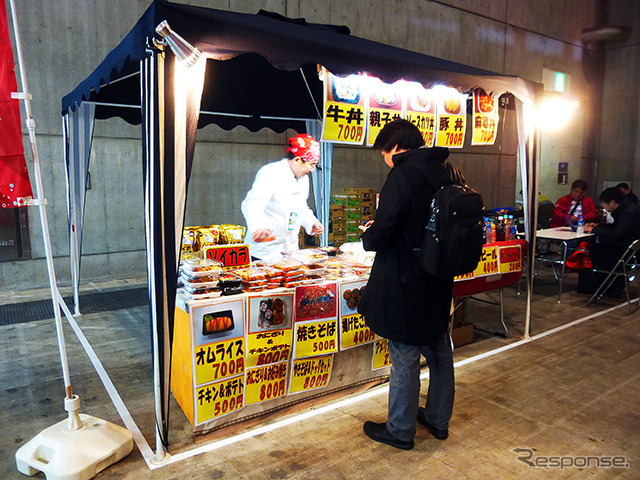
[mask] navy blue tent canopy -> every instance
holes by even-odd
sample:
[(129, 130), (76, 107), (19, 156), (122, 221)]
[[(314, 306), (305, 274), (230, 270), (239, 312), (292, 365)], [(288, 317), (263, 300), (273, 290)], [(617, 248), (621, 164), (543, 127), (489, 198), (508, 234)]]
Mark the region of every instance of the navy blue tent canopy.
[[(199, 119), (199, 127), (214, 122), (226, 130), (240, 124), (254, 131), (267, 127), (279, 132), (301, 126), (264, 117), (280, 117), (284, 119), (303, 119), (318, 118), (322, 97), (322, 85), (316, 73), (319, 64), (336, 74), (368, 73), (390, 83), (400, 79), (419, 82), (427, 87), (441, 83), (466, 91), (480, 85), (487, 91), (499, 94), (509, 91), (524, 100), (530, 100), (530, 91), (520, 79), (379, 43), (350, 35), (347, 27), (311, 24), (301, 19), (293, 20), (266, 12), (254, 15), (176, 4), (163, 0), (155, 0), (124, 39), (78, 87), (62, 99), (62, 113), (76, 109), (85, 99), (96, 103), (96, 119), (118, 116), (133, 124), (140, 123), (140, 112), (122, 105), (140, 106), (139, 61), (148, 56), (147, 39), (156, 36), (155, 27), (166, 19), (172, 29), (209, 57), (207, 73), (215, 82), (206, 81), (200, 110), (207, 112)], [(235, 60), (222, 63), (215, 60)]]

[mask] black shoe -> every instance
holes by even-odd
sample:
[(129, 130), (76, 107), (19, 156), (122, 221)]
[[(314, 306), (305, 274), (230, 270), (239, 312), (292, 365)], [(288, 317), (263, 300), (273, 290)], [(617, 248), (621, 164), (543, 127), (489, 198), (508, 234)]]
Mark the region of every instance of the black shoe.
[(427, 421), (425, 417), (425, 410), (423, 407), (419, 407), (417, 417), (418, 422), (429, 430), (430, 432), (436, 439), (443, 440), (447, 438), (449, 434), (447, 429), (441, 430), (443, 429), (438, 429), (433, 426), (429, 423)]
[(376, 423), (369, 421), (364, 423), (363, 429), (366, 435), (373, 440), (382, 443), (404, 450), (411, 450), (414, 446), (414, 441), (403, 441), (396, 438), (389, 433), (385, 422), (381, 423)]

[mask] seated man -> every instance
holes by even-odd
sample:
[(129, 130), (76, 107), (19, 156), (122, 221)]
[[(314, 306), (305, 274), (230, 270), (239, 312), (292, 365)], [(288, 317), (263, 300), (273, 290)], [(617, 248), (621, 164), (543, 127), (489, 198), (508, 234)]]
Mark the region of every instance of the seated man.
[(598, 212), (592, 199), (585, 195), (588, 187), (587, 182), (579, 179), (572, 183), (570, 194), (561, 197), (556, 203), (552, 215), (550, 227), (558, 227), (568, 225), (568, 219), (576, 224), (581, 215), (585, 224), (596, 220)]
[(598, 235), (598, 243), (593, 244), (590, 250), (591, 261), (594, 268), (603, 269), (611, 269), (622, 255), (633, 240), (640, 238), (640, 207), (629, 200), (624, 195), (617, 187), (611, 187), (604, 190), (600, 196), (601, 205), (614, 219), (613, 223), (600, 225), (593, 223), (586, 224), (584, 230)]

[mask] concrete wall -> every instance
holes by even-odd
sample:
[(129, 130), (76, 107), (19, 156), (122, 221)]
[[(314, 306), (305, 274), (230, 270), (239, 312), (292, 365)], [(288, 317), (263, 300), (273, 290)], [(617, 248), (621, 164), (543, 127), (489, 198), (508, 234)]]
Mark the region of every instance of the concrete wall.
[(598, 188), (602, 188), (604, 182), (614, 182), (627, 181), (636, 192), (640, 190), (640, 2), (629, 0), (620, 0), (612, 3), (609, 15), (609, 22), (614, 25), (623, 25), (632, 27), (631, 38), (623, 44), (613, 43), (608, 45), (605, 79), (603, 125), (601, 134), (600, 155), (598, 178)]
[[(515, 75), (541, 82), (543, 66), (571, 73), (571, 93), (584, 102), (590, 102), (581, 66), (583, 47), (580, 41), (581, 30), (594, 24), (594, 0), (482, 0), (322, 1), (300, 0), (188, 1), (184, 3), (249, 13), (264, 9), (295, 17), (304, 17), (310, 22), (348, 25), (354, 35), (502, 73)], [(126, 34), (150, 3), (146, 0), (20, 0), (17, 8), (30, 91), (33, 95), (33, 107), (53, 250), (59, 284), (69, 284), (68, 244), (60, 113), (60, 99), (82, 81)], [(90, 170), (93, 187), (88, 191), (81, 282), (105, 278), (145, 275), (140, 128), (114, 119), (97, 122)], [(280, 135), (269, 131), (251, 133), (239, 127), (230, 133), (212, 125), (198, 132), (195, 165), (188, 199), (187, 224), (243, 223), (239, 206), (259, 166), (279, 158), (289, 133)], [(624, 159), (638, 158), (638, 92), (637, 1), (611, 1), (621, 22), (627, 22), (630, 12), (636, 16), (635, 47), (623, 47), (610, 51), (608, 67), (612, 73), (607, 94), (617, 108), (630, 105), (628, 118), (622, 119), (616, 109), (605, 118), (625, 125), (613, 131), (625, 139), (608, 141), (602, 171)], [(468, 147), (452, 152), (452, 162), (462, 168), (469, 182), (483, 193), (488, 207), (512, 205), (519, 189), (513, 110), (504, 115), (504, 127), (494, 147)], [(556, 185), (557, 162), (569, 161), (570, 181), (581, 176), (584, 167), (580, 159), (583, 146), (584, 118), (578, 116), (570, 129), (542, 134), (542, 192), (554, 199), (566, 193), (569, 187)], [(333, 185), (334, 192), (348, 186), (380, 188), (388, 172), (379, 155), (366, 148), (335, 147)], [(33, 260), (0, 263), (0, 288), (25, 288), (47, 285), (43, 243), (37, 209), (30, 210)], [(635, 178), (638, 174), (630, 161), (624, 174)], [(616, 166), (602, 178), (621, 171)]]

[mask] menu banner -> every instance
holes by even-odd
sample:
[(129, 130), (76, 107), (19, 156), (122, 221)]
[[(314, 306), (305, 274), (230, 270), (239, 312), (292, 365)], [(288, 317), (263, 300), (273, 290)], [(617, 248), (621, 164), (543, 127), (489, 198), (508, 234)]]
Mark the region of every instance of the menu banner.
[(476, 277), (500, 273), (499, 271), (498, 252), (498, 246), (491, 246), (483, 248), (482, 257), (481, 255), (480, 261), (474, 273)]
[(426, 147), (433, 147), (435, 136), (435, 110), (436, 104), (433, 91), (425, 88), (420, 84), (416, 83), (409, 83), (409, 90), (405, 107), (405, 119), (414, 124), (420, 131), (424, 139)]
[(486, 245), (483, 248), (482, 256), (476, 269), (472, 272), (455, 277), (455, 281), (467, 280), (488, 275), (501, 274), (522, 271), (522, 249), (521, 245), (508, 245), (504, 246)]
[(293, 293), (284, 293), (272, 294), (255, 294), (247, 296), (248, 309), (247, 352), (246, 359), (248, 368), (284, 361), (289, 359), (292, 349), (292, 322), (294, 299)]
[(391, 366), (391, 363), (389, 355), (389, 347), (387, 339), (378, 337), (373, 345), (372, 370), (376, 370), (387, 367)]
[(300, 358), (316, 356), (331, 353), (337, 352), (338, 341), (337, 337), (336, 318), (329, 320), (324, 320), (296, 323), (295, 327), (294, 348), (295, 358)]
[(288, 394), (298, 393), (328, 386), (331, 374), (333, 355), (328, 355), (309, 359), (299, 359), (293, 360)]
[(472, 145), (491, 145), (495, 144), (497, 128), (499, 121), (499, 117), (497, 105), (497, 101), (483, 90), (478, 88), (473, 91), (473, 126)]
[(434, 90), (436, 93), (437, 106), (436, 110), (437, 114), (436, 127), (437, 131), (435, 145), (439, 147), (458, 148), (462, 148), (464, 144), (465, 129), (466, 123), (466, 100), (467, 96), (458, 92), (452, 88), (442, 88)]
[(338, 77), (324, 69), (324, 114), (322, 140), (338, 143), (363, 145), (365, 136), (367, 113), (367, 99), (362, 78), (356, 75), (350, 75), (346, 77)]
[(276, 364), (268, 365), (251, 369), (247, 369), (245, 377), (245, 386), (246, 390), (244, 399), (245, 405), (258, 403), (280, 397), (283, 397), (286, 393), (286, 384), (288, 365), (287, 361)]
[(195, 368), (196, 384), (198, 385), (244, 373), (244, 363), (245, 359), (244, 344), (244, 338), (239, 338), (200, 346), (195, 349)]
[(384, 126), (391, 121), (403, 118), (403, 107), (402, 92), (399, 84), (387, 84), (378, 79), (370, 77), (368, 95), (369, 107), (367, 137), (367, 146), (372, 146), (377, 136)]
[(196, 418), (195, 423), (199, 424), (230, 413), (240, 409), (244, 406), (243, 402), (244, 392), (244, 376), (239, 376), (196, 388), (195, 400), (196, 406)]
[(521, 245), (513, 245), (515, 246), (501, 247), (499, 249), (499, 267), (500, 273), (508, 273), (520, 271), (522, 270), (522, 254)]
[(340, 284), (340, 350), (351, 348), (366, 344), (371, 343), (375, 340), (375, 335), (366, 325), (364, 321), (364, 317), (357, 312), (357, 308), (363, 293), (366, 287), (366, 281), (345, 281)]
[(233, 244), (231, 245), (218, 245), (206, 247), (204, 250), (204, 257), (210, 259), (215, 260), (221, 263), (223, 270), (228, 270), (249, 267), (251, 266), (251, 259), (248, 245), (244, 244)]

